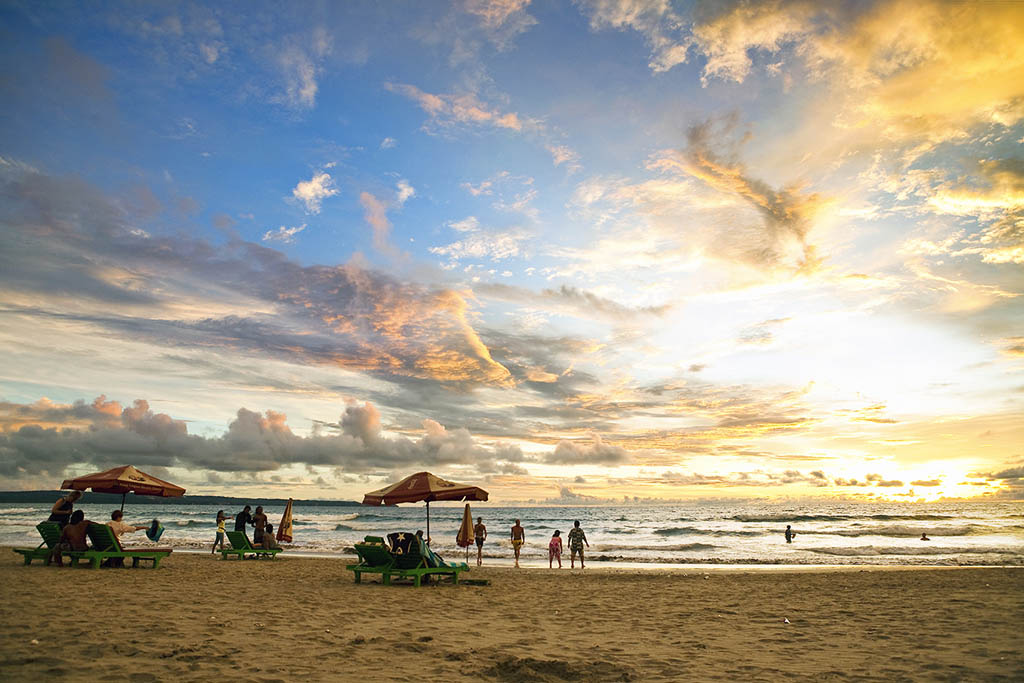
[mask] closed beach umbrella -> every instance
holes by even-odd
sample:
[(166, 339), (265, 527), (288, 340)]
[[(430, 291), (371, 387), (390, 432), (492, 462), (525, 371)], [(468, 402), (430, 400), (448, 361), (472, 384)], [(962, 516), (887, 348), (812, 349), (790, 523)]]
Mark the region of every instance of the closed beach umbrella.
[(291, 543), (292, 541), (292, 514), (293, 500), (289, 498), (284, 512), (276, 533), (276, 540)]
[(364, 495), (363, 505), (391, 505), (409, 502), (426, 502), (427, 514), (427, 537), (430, 538), (429, 525), (429, 505), (431, 501), (475, 500), (486, 501), (488, 497), (488, 492), (476, 486), (460, 484), (445, 480), (428, 472), (420, 472), (409, 476), (396, 483), (384, 488)]
[(123, 511), (126, 494), (130, 492), (141, 495), (168, 497), (178, 497), (184, 495), (185, 488), (169, 483), (143, 472), (131, 465), (128, 465), (63, 481), (61, 489), (86, 490), (102, 493), (122, 493), (122, 510)]
[(456, 541), (458, 546), (466, 548), (466, 558), (468, 562), (469, 547), (474, 543), (474, 530), (472, 520), (472, 515), (469, 503), (466, 503), (462, 522), (458, 531)]

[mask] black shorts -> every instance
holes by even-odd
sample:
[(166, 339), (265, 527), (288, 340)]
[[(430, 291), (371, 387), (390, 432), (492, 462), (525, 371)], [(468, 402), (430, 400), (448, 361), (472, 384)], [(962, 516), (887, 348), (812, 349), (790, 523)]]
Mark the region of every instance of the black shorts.
[(482, 548), (482, 547), (484, 543), (484, 539), (481, 537), (477, 537), (475, 540), (476, 544), (478, 548)]

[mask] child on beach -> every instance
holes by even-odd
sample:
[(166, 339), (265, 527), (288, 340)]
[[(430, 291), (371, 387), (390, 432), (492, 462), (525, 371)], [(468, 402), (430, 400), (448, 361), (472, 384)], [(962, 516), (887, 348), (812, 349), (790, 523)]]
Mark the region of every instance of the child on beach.
[(559, 568), (562, 568), (561, 558), (562, 546), (562, 540), (560, 536), (560, 530), (555, 530), (551, 539), (549, 542), (549, 570), (552, 566), (553, 560), (557, 559)]
[(224, 510), (219, 510), (216, 518), (217, 528), (215, 541), (211, 550), (211, 554), (215, 553), (219, 544), (221, 550), (224, 550), (225, 527), (226, 517)]

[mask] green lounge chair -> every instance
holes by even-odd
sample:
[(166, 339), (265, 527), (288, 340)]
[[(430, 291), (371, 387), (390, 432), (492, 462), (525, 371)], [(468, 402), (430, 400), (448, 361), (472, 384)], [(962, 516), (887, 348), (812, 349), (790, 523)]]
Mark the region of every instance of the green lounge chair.
[(77, 565), (81, 559), (88, 560), (91, 568), (98, 568), (102, 561), (112, 558), (131, 558), (133, 567), (138, 567), (141, 560), (151, 561), (154, 569), (158, 567), (161, 560), (172, 553), (172, 548), (123, 548), (112, 530), (107, 524), (90, 523), (87, 528), (87, 534), (92, 547), (83, 551), (61, 551), (62, 557), (68, 557), (72, 560), (72, 564)]
[(363, 543), (356, 543), (354, 547), (360, 559), (360, 563), (355, 565), (346, 565), (347, 569), (354, 572), (355, 582), (361, 584), (361, 574), (365, 572), (382, 574), (383, 583), (390, 584), (390, 575), (385, 573), (394, 566), (394, 558), (381, 537), (366, 536)]
[(245, 555), (264, 556), (268, 556), (273, 559), (283, 549), (269, 549), (253, 546), (244, 532), (240, 531), (228, 531), (226, 534), (232, 547), (229, 549), (221, 549), (222, 559), (226, 559), (231, 555), (237, 555), (240, 559), (244, 559)]
[(357, 552), (363, 561), (360, 565), (348, 565), (347, 568), (355, 573), (355, 582), (360, 583), (361, 574), (366, 572), (382, 574), (382, 584), (390, 585), (392, 578), (411, 579), (414, 586), (420, 586), (425, 578), (450, 576), (453, 583), (457, 584), (459, 572), (468, 571), (468, 566), (463, 563), (439, 566), (431, 566), (428, 562), (428, 552), (421, 539), (410, 533), (389, 534), (392, 550), (388, 553), (383, 544), (371, 543), (356, 544)]
[(22, 554), (24, 558), (24, 564), (29, 565), (33, 559), (47, 560), (52, 553), (53, 547), (59, 542), (61, 534), (61, 526), (56, 522), (45, 521), (35, 525), (43, 540), (41, 544), (35, 548), (13, 548), (12, 550), (17, 553)]

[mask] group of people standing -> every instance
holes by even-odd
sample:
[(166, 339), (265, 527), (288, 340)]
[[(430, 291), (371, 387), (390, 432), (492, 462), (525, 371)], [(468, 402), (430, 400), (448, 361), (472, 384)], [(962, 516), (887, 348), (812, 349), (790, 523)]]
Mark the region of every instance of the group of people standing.
[[(280, 547), (274, 535), (274, 526), (270, 524), (262, 506), (257, 506), (254, 514), (250, 505), (245, 505), (243, 509), (235, 516), (234, 531), (244, 533), (248, 539), (247, 526), (253, 526), (253, 536), (250, 542), (254, 547), (260, 547), (266, 549), (279, 549)], [(211, 555), (219, 549), (224, 550), (225, 526), (227, 518), (224, 510), (219, 510), (216, 517), (217, 529), (215, 540), (211, 550)]]
[[(567, 538), (569, 547), (571, 568), (575, 568), (575, 561), (578, 554), (581, 569), (584, 568), (584, 546), (589, 547), (589, 543), (583, 530), (580, 526), (580, 521), (575, 520)], [(515, 567), (519, 567), (519, 563), (521, 550), (526, 541), (525, 536), (525, 530), (522, 526), (520, 520), (516, 519), (510, 530), (510, 542), (513, 549), (515, 561)], [(553, 563), (557, 561), (558, 567), (562, 569), (562, 562), (561, 558), (563, 546), (560, 530), (555, 530), (548, 544), (549, 568), (553, 568)], [(474, 526), (474, 537), (477, 548), (477, 566), (482, 566), (482, 549), (487, 536), (487, 530), (482, 521), (482, 517), (478, 517), (477, 522)]]

